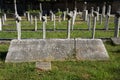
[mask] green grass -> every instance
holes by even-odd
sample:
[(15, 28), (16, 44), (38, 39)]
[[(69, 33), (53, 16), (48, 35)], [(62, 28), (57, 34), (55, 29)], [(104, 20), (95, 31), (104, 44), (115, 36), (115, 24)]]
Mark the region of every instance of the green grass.
[[(120, 72), (120, 46), (115, 46), (110, 42), (104, 42), (105, 46), (109, 54), (110, 58), (109, 60), (105, 61), (64, 61), (63, 62), (59, 61), (53, 61), (52, 64), (52, 70), (50, 71), (40, 71), (35, 68), (35, 63), (5, 63), (5, 58), (8, 51), (9, 45), (9, 43), (0, 43), (0, 80), (120, 80), (120, 76), (119, 78)], [(32, 31), (34, 30), (34, 25), (30, 25), (29, 23), (31, 22), (23, 21), (22, 22), (22, 28), (23, 30), (27, 30), (28, 28), (28, 31), (22, 31), (22, 38), (42, 38), (42, 31), (40, 30), (36, 31)], [(0, 38), (17, 38), (17, 32), (15, 31), (5, 31), (8, 30), (16, 30), (15, 23), (13, 20), (8, 20), (5, 26), (3, 26), (3, 31), (0, 32)], [(66, 30), (61, 31), (58, 29), (67, 29), (66, 24), (67, 26), (67, 22), (65, 21), (66, 22), (56, 23), (57, 27), (55, 27), (59, 30), (53, 31), (47, 31), (47, 38), (66, 38), (67, 32)], [(73, 30), (75, 31), (71, 31), (71, 38), (91, 38), (91, 31), (85, 30)], [(100, 37), (108, 38), (113, 37), (114, 33), (114, 30), (107, 30), (109, 31), (101, 30), (97, 30), (96, 33), (96, 38), (102, 38)], [(80, 23), (76, 23), (75, 25), (75, 29), (87, 29), (87, 27), (86, 23), (82, 22)], [(52, 22), (48, 22), (47, 27), (47, 29), (53, 29), (52, 24)], [(111, 19), (110, 28), (114, 29), (113, 19)], [(96, 27), (101, 29), (104, 28), (104, 24), (100, 25), (96, 25), (98, 26)], [(39, 25), (38, 29), (42, 29), (42, 22), (39, 22), (38, 25)], [(99, 24), (98, 22), (97, 24)]]
[(120, 46), (115, 46), (110, 42), (104, 42), (105, 46), (109, 54), (110, 58), (108, 61), (63, 61), (65, 62), (57, 61), (53, 61), (52, 64), (52, 70), (50, 71), (40, 71), (36, 69), (35, 68), (35, 63), (5, 63), (5, 57), (8, 50), (9, 44), (0, 44), (0, 80), (118, 80), (120, 79), (119, 74), (120, 76)]

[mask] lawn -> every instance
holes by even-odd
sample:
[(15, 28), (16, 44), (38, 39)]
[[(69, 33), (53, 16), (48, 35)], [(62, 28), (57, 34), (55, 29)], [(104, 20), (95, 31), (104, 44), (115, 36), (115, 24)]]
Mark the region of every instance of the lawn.
[[(0, 80), (120, 80), (120, 76), (119, 78), (120, 72), (120, 46), (116, 46), (111, 43), (113, 42), (107, 41), (105, 42), (104, 43), (106, 48), (108, 52), (110, 57), (109, 60), (105, 61), (86, 61), (88, 60), (82, 61), (62, 61), (64, 62), (58, 61), (53, 61), (52, 64), (52, 70), (50, 71), (40, 71), (35, 68), (35, 64), (34, 62), (30, 63), (5, 63), (5, 58), (8, 51), (9, 45), (9, 43), (0, 43)], [(41, 32), (42, 27), (42, 23), (40, 22), (38, 23), (39, 27), (39, 30), (35, 32), (34, 29), (34, 25), (30, 25), (29, 22), (25, 21), (23, 21), (22, 24), (22, 38), (42, 38), (42, 30)], [(47, 26), (48, 26), (47, 34), (47, 38), (66, 38), (67, 32), (68, 31), (64, 30), (68, 28), (66, 26), (67, 24), (66, 20), (65, 22), (57, 23), (57, 30), (55, 31), (52, 30), (52, 22), (48, 22)], [(71, 32), (71, 38), (91, 38), (91, 31), (89, 31), (88, 32), (86, 23), (81, 21), (81, 23), (76, 23), (75, 26), (76, 30), (72, 31)], [(3, 26), (3, 31), (0, 32), (0, 38), (17, 38), (17, 33), (15, 30), (15, 23), (13, 20), (9, 20), (5, 23), (7, 24)], [(110, 28), (112, 29), (107, 31), (103, 30), (96, 30), (96, 38), (108, 38), (113, 37), (114, 33), (114, 25), (111, 18)], [(97, 28), (103, 28), (104, 24), (100, 25), (97, 25)], [(97, 24), (99, 24), (98, 22)], [(11, 30), (13, 31), (10, 31)]]

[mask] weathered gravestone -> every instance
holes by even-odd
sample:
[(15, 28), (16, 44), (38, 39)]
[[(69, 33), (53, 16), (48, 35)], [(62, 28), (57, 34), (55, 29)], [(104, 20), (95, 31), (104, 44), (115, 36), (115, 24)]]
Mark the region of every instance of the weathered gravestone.
[(10, 45), (6, 58), (5, 62), (27, 62), (46, 61), (56, 61), (60, 60), (61, 61), (70, 59), (74, 57), (75, 59), (77, 58), (79, 60), (107, 60), (109, 57), (102, 41), (103, 40), (97, 39), (23, 39), (21, 40), (12, 40), (10, 44)]
[(2, 21), (0, 17), (0, 31), (2, 31)]
[(111, 38), (112, 42), (116, 45), (120, 45), (119, 30), (120, 24), (120, 11), (117, 11), (115, 17), (115, 27), (114, 38)]
[(67, 38), (70, 39), (70, 34), (71, 22), (72, 14), (70, 13), (67, 14), (68, 20), (68, 25), (67, 30), (68, 28), (67, 33)]
[(46, 16), (42, 16), (43, 26), (43, 39), (47, 38), (46, 37), (46, 23), (47, 17)]

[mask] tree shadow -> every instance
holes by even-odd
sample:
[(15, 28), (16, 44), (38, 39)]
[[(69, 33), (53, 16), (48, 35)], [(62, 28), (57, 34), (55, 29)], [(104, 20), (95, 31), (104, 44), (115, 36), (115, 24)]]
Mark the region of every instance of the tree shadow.
[(0, 60), (5, 61), (5, 60), (7, 53), (8, 52), (0, 52)]

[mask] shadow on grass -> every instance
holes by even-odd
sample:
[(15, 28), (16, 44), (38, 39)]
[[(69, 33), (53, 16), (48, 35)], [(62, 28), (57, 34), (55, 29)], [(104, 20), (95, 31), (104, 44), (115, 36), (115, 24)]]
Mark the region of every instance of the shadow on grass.
[(0, 52), (0, 60), (5, 61), (5, 60), (7, 53), (8, 52)]

